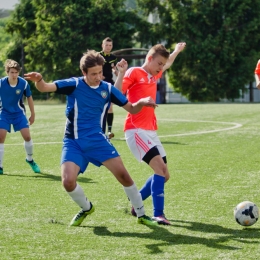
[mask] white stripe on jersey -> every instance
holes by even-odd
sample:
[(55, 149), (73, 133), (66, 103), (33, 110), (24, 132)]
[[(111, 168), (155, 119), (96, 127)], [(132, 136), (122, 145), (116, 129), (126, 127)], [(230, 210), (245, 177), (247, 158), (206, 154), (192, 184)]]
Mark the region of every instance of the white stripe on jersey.
[[(103, 109), (103, 111), (101, 115), (100, 121), (101, 129), (103, 126), (103, 122), (106, 110), (107, 110), (108, 104), (107, 102)], [(111, 83), (108, 83), (107, 81), (108, 86), (109, 96), (111, 95)]]
[(25, 110), (24, 108), (20, 106), (20, 99), (18, 102), (18, 107), (19, 107), (25, 116), (25, 113), (26, 115)]
[[(78, 126), (77, 122), (78, 118), (78, 112), (77, 99), (75, 99), (74, 110), (74, 124), (73, 122), (74, 128), (74, 135), (75, 139), (78, 139)], [(78, 78), (75, 78), (74, 76), (74, 78), (76, 82), (76, 87), (78, 86), (79, 82)]]
[(78, 139), (78, 127), (77, 123), (78, 115), (78, 110), (77, 101), (75, 98), (74, 111), (74, 124), (73, 122), (74, 128), (74, 135), (75, 139)]
[[(22, 110), (24, 115), (26, 115), (26, 113), (25, 108), (21, 107), (20, 104), (20, 100), (18, 100), (18, 107)], [(24, 91), (26, 90), (28, 83), (26, 80)], [(26, 98), (27, 98), (27, 97), (26, 96)]]

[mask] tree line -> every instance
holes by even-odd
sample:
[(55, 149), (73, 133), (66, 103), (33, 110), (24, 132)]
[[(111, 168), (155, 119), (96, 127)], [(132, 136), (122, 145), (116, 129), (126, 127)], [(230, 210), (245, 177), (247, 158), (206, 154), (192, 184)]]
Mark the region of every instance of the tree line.
[[(172, 52), (176, 43), (182, 41), (187, 43), (186, 49), (178, 57), (168, 72), (170, 82), (173, 86), (175, 92), (179, 92), (193, 102), (216, 102), (224, 98), (231, 100), (239, 97), (242, 91), (246, 91), (245, 85), (255, 80), (253, 72), (256, 62), (260, 57), (260, 11), (260, 0), (191, 0), (187, 1), (139, 0), (62, 0), (20, 0), (20, 4), (18, 4), (5, 24), (5, 31), (13, 37), (1, 58), (13, 58), (22, 63), (25, 71), (41, 71), (47, 81), (53, 79), (66, 78), (81, 74), (79, 70), (79, 59), (87, 49), (101, 50), (101, 41), (108, 36), (114, 40), (114, 50), (125, 48), (139, 47), (148, 48), (157, 43), (163, 43)], [(150, 14), (155, 18), (152, 24), (147, 18)]]

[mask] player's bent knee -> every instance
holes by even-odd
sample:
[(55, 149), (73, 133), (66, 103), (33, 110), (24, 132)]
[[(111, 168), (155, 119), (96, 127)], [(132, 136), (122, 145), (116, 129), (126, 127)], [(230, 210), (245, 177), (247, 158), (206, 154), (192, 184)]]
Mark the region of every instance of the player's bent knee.
[(32, 139), (31, 138), (30, 136), (26, 136), (25, 138), (24, 136), (24, 141), (27, 142), (28, 142)]
[(69, 192), (74, 190), (76, 186), (76, 181), (70, 178), (64, 178), (66, 179), (62, 179), (62, 184), (65, 189), (65, 190)]
[(166, 178), (169, 177), (168, 174), (169, 176), (168, 171), (166, 165), (163, 163), (159, 163), (154, 167), (152, 167), (155, 173), (157, 173), (157, 174), (162, 176)]

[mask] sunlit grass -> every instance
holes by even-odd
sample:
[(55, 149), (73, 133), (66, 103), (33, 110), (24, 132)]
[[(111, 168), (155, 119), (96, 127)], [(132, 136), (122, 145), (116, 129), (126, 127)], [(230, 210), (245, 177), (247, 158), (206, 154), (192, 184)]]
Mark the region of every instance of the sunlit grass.
[[(233, 209), (240, 201), (251, 200), (260, 206), (259, 191), (260, 175), (259, 138), (260, 120), (260, 104), (241, 104), (161, 105), (156, 109), (159, 125), (158, 133), (166, 150), (171, 179), (165, 186), (165, 213), (173, 225), (165, 227), (151, 228), (136, 224), (136, 219), (129, 214), (130, 205), (120, 185), (104, 167), (98, 168), (91, 165), (83, 175), (79, 176), (78, 180), (86, 194), (96, 207), (96, 212), (85, 220), (81, 227), (73, 228), (67, 226), (78, 209), (63, 189), (60, 180), (60, 168), (59, 164), (65, 120), (64, 110), (65, 105), (36, 105), (36, 121), (31, 127), (31, 133), (35, 144), (34, 158), (41, 168), (42, 174), (34, 174), (25, 162), (25, 156), (22, 139), (19, 133), (10, 133), (5, 143), (4, 175), (0, 176), (1, 188), (0, 219), (1, 223), (0, 242), (0, 259), (153, 259), (257, 259), (260, 252), (259, 242), (260, 236), (259, 222), (248, 228), (244, 228), (236, 223), (233, 217)], [(149, 167), (144, 163), (138, 163), (130, 152), (123, 138), (123, 123), (126, 113), (123, 109), (114, 106), (115, 116), (113, 130), (116, 136), (112, 141), (119, 152), (127, 168), (139, 188), (152, 173)], [(152, 215), (152, 203), (150, 197), (145, 203), (147, 215)], [(222, 132), (223, 128), (233, 127), (235, 123), (243, 126)]]

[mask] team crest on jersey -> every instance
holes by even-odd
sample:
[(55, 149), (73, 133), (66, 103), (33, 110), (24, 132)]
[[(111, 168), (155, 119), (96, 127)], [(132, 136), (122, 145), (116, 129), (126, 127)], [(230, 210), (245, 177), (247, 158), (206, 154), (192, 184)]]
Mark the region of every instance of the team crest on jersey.
[(18, 96), (21, 92), (21, 90), (17, 89), (16, 92), (16, 93)]
[(102, 92), (101, 90), (101, 95), (104, 99), (108, 96), (108, 92), (104, 90)]

